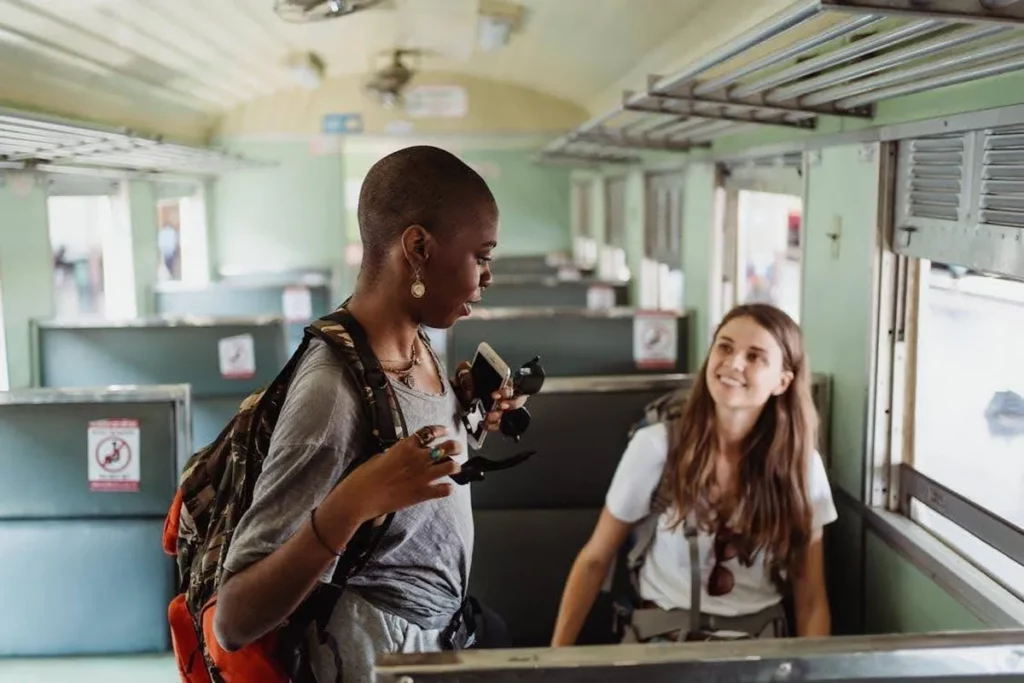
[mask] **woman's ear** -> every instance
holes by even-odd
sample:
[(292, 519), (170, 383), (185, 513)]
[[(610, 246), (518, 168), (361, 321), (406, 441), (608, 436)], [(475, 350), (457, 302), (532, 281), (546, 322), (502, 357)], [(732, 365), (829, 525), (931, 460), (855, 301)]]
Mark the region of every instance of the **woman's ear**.
[(775, 391), (773, 391), (773, 395), (778, 396), (783, 395), (789, 388), (794, 378), (794, 373), (788, 370), (784, 370), (781, 375), (780, 381)]
[(403, 233), (402, 238), (403, 250), (407, 261), (416, 269), (423, 269), (429, 259), (430, 245), (430, 235), (421, 225), (411, 225)]

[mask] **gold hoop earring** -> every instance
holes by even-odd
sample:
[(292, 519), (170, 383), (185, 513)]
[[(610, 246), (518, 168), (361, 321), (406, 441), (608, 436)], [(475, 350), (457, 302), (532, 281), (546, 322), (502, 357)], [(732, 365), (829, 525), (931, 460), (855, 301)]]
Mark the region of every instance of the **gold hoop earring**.
[(425, 295), (426, 289), (425, 284), (421, 281), (418, 269), (415, 273), (415, 278), (411, 288), (411, 293), (414, 298), (419, 299)]

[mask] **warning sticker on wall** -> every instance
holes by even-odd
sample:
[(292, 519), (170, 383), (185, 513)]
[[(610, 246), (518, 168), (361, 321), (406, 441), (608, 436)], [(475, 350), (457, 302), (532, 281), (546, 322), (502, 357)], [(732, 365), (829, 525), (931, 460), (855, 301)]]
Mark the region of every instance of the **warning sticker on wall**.
[(290, 286), (283, 289), (283, 312), (286, 322), (296, 322), (305, 323), (310, 321), (313, 316), (312, 301), (311, 291), (308, 287), (300, 286)]
[(675, 315), (669, 312), (638, 312), (634, 318), (633, 337), (633, 351), (636, 364), (640, 369), (674, 369), (677, 362), (677, 323)]
[(140, 480), (140, 430), (139, 421), (132, 419), (108, 419), (88, 422), (88, 472), (90, 491), (117, 492), (135, 492), (139, 490)]
[(235, 336), (223, 338), (218, 341), (219, 366), (221, 375), (226, 379), (248, 379), (253, 377), (256, 371), (254, 341), (252, 334), (244, 334)]

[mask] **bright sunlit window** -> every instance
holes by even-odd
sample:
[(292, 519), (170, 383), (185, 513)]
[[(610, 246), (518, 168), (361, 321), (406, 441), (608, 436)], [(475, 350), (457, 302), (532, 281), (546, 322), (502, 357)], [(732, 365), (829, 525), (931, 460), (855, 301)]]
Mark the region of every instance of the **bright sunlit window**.
[(802, 198), (793, 195), (741, 190), (738, 197), (738, 249), (739, 257), (736, 290), (737, 301), (741, 303), (762, 302), (771, 303), (785, 310), (794, 320), (799, 321), (801, 292), (801, 264)]
[(111, 224), (113, 220), (111, 198), (107, 196), (50, 196), (48, 200), (49, 232), (53, 251), (55, 306), (56, 317), (101, 316), (105, 315), (104, 235), (112, 232)]
[[(928, 279), (923, 289), (918, 321), (913, 462), (915, 469), (1018, 527), (1024, 527), (1024, 322), (1024, 282), (973, 273), (962, 267), (934, 264), (922, 275)], [(959, 526), (915, 501), (912, 516), (1013, 592), (1024, 598), (1024, 567)]]

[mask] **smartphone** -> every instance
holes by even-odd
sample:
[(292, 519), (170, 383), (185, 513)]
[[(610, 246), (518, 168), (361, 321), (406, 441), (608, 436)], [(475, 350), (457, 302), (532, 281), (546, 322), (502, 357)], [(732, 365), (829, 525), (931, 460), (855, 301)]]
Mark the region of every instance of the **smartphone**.
[(476, 450), (482, 446), (487, 434), (485, 423), (486, 416), (493, 408), (495, 402), (491, 394), (507, 387), (511, 377), (511, 369), (486, 342), (481, 342), (471, 364), (471, 374), (474, 390), (474, 398), (465, 417), (468, 441)]

